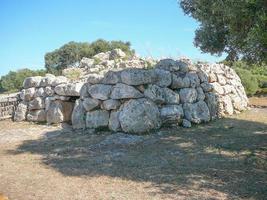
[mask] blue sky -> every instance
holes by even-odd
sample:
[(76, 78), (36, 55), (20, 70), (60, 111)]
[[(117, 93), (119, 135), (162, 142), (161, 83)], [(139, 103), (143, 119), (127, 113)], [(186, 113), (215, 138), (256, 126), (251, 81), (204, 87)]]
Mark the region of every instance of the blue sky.
[(133, 47), (139, 55), (144, 56), (164, 57), (169, 56), (173, 57), (186, 56), (195, 60), (204, 60), (212, 62), (221, 60), (222, 58), (204, 54), (199, 50), (193, 46), (194, 31), (198, 24), (191, 18), (185, 15), (175, 0), (136, 0), (132, 1), (122, 0), (46, 0), (0, 0), (0, 76), (6, 74), (10, 70), (14, 70), (27, 67), (33, 69), (39, 69), (44, 67), (44, 54), (55, 49), (70, 41), (90, 42), (100, 38), (108, 40), (117, 40), (130, 41)]

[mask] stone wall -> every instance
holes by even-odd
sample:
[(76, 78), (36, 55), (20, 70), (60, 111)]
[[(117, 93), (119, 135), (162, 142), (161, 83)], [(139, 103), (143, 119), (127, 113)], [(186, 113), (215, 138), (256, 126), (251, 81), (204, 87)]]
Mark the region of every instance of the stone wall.
[(18, 105), (19, 102), (18, 93), (12, 93), (14, 94), (2, 95), (0, 97), (0, 120), (10, 118), (12, 118), (17, 105)]
[[(104, 53), (96, 55), (97, 59), (97, 63), (92, 59), (85, 58), (81, 61), (80, 68), (85, 69), (84, 77), (82, 77), (80, 82), (72, 82), (64, 77), (56, 77), (52, 75), (48, 75), (45, 77), (31, 77), (24, 80), (24, 90), (22, 90), (20, 96), (22, 100), (18, 107), (14, 117), (16, 121), (26, 120), (31, 121), (45, 121), (49, 124), (70, 121), (74, 129), (80, 129), (88, 128), (93, 129), (104, 128), (108, 128), (113, 131), (122, 131), (130, 133), (146, 133), (154, 129), (159, 128), (164, 125), (180, 125), (184, 127), (191, 127), (192, 123), (196, 124), (208, 122), (214, 119), (237, 113), (246, 109), (248, 104), (248, 100), (240, 79), (234, 70), (222, 64), (210, 64), (200, 63), (194, 64), (186, 59), (179, 60), (165, 59), (158, 62), (152, 67), (148, 69), (147, 61), (134, 57), (126, 61), (125, 56), (120, 50)], [(109, 64), (108, 71), (104, 68), (104, 64)]]

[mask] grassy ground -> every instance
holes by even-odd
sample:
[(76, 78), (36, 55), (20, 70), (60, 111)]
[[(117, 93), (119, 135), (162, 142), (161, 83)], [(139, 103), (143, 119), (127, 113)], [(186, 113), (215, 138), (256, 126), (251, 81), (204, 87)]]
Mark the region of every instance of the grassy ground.
[[(0, 121), (0, 191), (13, 200), (30, 199), (62, 199), (67, 200), (82, 199), (201, 199), (267, 199), (267, 108), (254, 108), (239, 115), (186, 129), (182, 128), (165, 128), (151, 135), (138, 137), (139, 141), (133, 144), (123, 144), (111, 142), (106, 142), (111, 133), (105, 132), (94, 134), (87, 132), (74, 132), (70, 129), (61, 130), (56, 127), (50, 127), (25, 123), (13, 123), (9, 121)], [(267, 105), (267, 101), (263, 104)]]

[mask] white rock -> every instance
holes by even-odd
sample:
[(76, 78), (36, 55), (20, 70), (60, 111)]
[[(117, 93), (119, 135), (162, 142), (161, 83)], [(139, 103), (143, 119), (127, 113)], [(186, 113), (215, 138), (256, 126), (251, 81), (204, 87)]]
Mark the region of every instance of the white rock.
[(176, 92), (168, 88), (162, 88), (164, 95), (165, 103), (168, 104), (179, 104), (180, 102), (180, 100), (179, 93)]
[(46, 120), (46, 114), (45, 110), (32, 110), (34, 111), (29, 111), (27, 115), (27, 121), (40, 122), (45, 122)]
[(58, 86), (56, 85), (68, 83), (68, 79), (66, 77), (62, 76), (58, 76), (53, 80), (52, 85), (53, 87)]
[(143, 97), (143, 93), (142, 95), (138, 90), (131, 86), (125, 84), (119, 83), (114, 86), (113, 85), (112, 91), (110, 97), (113, 99), (126, 99), (135, 98), (139, 98)]
[(148, 85), (148, 87), (144, 92), (144, 96), (148, 98), (154, 102), (158, 104), (161, 104), (165, 102), (165, 95), (164, 90), (160, 87), (156, 85)]
[(72, 114), (71, 119), (72, 123), (72, 127), (75, 129), (84, 129), (86, 125), (85, 126), (86, 116), (86, 111), (81, 100), (77, 99), (75, 102), (74, 108)]
[(128, 133), (146, 133), (153, 129), (157, 129), (161, 126), (160, 113), (156, 105), (150, 100), (143, 98), (139, 99), (133, 99), (129, 101), (123, 105), (119, 115), (119, 120), (123, 131), (127, 132)]
[(97, 110), (95, 111), (87, 112), (86, 117), (86, 127), (89, 128), (96, 128), (107, 127), (109, 122), (109, 112), (107, 111), (101, 110)]
[(126, 54), (120, 49), (114, 49), (110, 51), (109, 59), (112, 60), (113, 60), (126, 57)]
[(103, 80), (104, 76), (100, 74), (89, 74), (87, 80), (87, 82), (93, 84), (97, 84), (101, 82)]
[(35, 110), (44, 109), (45, 107), (45, 103), (43, 98), (39, 97), (38, 97), (36, 98), (35, 98), (29, 102), (28, 107), (29, 110)]
[(96, 99), (102, 100), (106, 100), (110, 98), (109, 97), (111, 92), (112, 87), (111, 85), (99, 84), (94, 84), (96, 85), (91, 85), (88, 90), (88, 91), (91, 96), (92, 97)]
[(197, 90), (193, 88), (184, 88), (182, 89), (181, 89), (179, 93), (180, 97), (181, 104), (182, 103), (192, 103), (196, 101), (197, 99)]
[(42, 77), (40, 76), (36, 76), (34, 77), (28, 77), (24, 80), (23, 85), (23, 86), (25, 89), (33, 87), (39, 87), (40, 85), (40, 81), (41, 83)]
[(20, 122), (18, 121), (24, 121), (26, 119), (27, 107), (27, 103), (23, 101), (19, 103), (15, 111), (14, 116), (14, 121)]
[(61, 84), (57, 86), (56, 85), (55, 90), (54, 88), (56, 94), (63, 96), (80, 96), (80, 91), (83, 85), (83, 83), (82, 82), (78, 82), (76, 83)]

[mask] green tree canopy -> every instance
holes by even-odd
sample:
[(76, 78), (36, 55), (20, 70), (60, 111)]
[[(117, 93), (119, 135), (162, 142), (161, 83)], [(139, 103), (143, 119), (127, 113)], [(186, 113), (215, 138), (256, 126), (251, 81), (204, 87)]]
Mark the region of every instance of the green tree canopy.
[(45, 67), (47, 71), (56, 75), (61, 74), (62, 70), (70, 66), (75, 66), (83, 57), (87, 57), (90, 58), (95, 55), (101, 52), (105, 52), (113, 49), (118, 48), (122, 49), (125, 53), (130, 54), (134, 53), (133, 52), (132, 48), (131, 50), (131, 45), (129, 42), (115, 41), (111, 41), (111, 42), (100, 39), (96, 41), (91, 43), (83, 42), (70, 42), (55, 50), (46, 54), (45, 57)]
[(6, 75), (1, 77), (0, 82), (0, 92), (10, 91), (8, 92), (18, 91), (21, 89), (22, 89), (23, 82), (26, 77), (34, 76), (38, 76), (38, 75), (42, 76), (46, 74), (45, 70), (36, 70), (24, 69), (20, 69), (22, 70), (15, 71), (11, 71)]
[(180, 5), (186, 14), (197, 20), (200, 24), (199, 28), (195, 31), (195, 35), (194, 44), (204, 52), (220, 55), (224, 52), (228, 54), (227, 59), (233, 61), (239, 58), (252, 62), (267, 62), (267, 4), (266, 0), (209, 0), (181, 0)]

